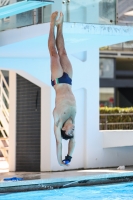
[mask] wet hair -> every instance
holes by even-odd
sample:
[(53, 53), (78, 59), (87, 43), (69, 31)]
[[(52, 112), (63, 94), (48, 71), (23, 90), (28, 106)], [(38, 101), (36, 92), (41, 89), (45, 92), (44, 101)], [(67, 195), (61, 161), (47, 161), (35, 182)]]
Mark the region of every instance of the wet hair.
[(72, 136), (68, 135), (64, 132), (67, 132), (61, 129), (61, 134), (62, 138), (66, 140), (74, 138), (73, 137), (73, 134)]

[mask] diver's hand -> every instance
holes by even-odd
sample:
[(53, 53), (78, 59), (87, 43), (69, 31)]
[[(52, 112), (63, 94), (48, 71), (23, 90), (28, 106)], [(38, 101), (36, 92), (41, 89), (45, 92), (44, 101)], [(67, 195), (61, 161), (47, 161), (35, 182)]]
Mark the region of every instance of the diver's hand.
[(66, 165), (68, 165), (71, 161), (72, 157), (68, 155), (66, 156), (65, 157), (65, 158), (62, 162)]
[(66, 160), (61, 161), (66, 165), (69, 165), (70, 163), (70, 161)]
[(68, 166), (68, 164), (66, 164), (62, 161), (60, 164), (59, 162), (60, 166)]

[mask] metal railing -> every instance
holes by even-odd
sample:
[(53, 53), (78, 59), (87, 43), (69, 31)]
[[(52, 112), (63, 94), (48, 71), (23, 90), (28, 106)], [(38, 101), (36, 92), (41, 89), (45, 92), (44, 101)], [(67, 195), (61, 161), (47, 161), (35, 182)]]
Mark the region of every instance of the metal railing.
[(8, 162), (8, 157), (9, 141), (9, 129), (8, 131), (9, 127), (9, 87), (1, 71), (0, 72), (0, 150), (3, 156)]
[(133, 52), (133, 41), (128, 41), (130, 42), (126, 42), (113, 45), (109, 46), (106, 46), (99, 49), (102, 51), (107, 51), (105, 50), (110, 51), (128, 51)]
[(100, 114), (100, 130), (133, 130), (133, 113), (119, 113), (117, 114)]
[(9, 4), (10, 0), (0, 0), (0, 7), (5, 6)]
[(9, 124), (9, 87), (1, 71), (0, 72), (0, 108), (2, 112), (5, 117), (6, 120)]

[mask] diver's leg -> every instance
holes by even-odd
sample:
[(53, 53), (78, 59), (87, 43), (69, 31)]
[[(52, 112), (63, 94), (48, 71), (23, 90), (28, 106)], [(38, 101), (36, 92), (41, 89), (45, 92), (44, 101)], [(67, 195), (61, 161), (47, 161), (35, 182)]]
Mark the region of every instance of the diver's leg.
[(51, 79), (53, 80), (62, 76), (63, 72), (63, 70), (60, 63), (60, 59), (58, 55), (58, 53), (56, 49), (55, 35), (54, 32), (55, 27), (56, 19), (58, 15), (58, 12), (53, 12), (55, 13), (52, 13), (51, 17), (50, 30), (49, 34), (48, 45), (51, 61)]
[(71, 77), (69, 78), (72, 78), (73, 71), (72, 70), (72, 66), (68, 58), (65, 47), (63, 35), (62, 30), (63, 32), (63, 14), (61, 11), (59, 19), (56, 23), (57, 29), (57, 31), (56, 44), (58, 52), (60, 58), (60, 62), (64, 72), (69, 73), (67, 74)]

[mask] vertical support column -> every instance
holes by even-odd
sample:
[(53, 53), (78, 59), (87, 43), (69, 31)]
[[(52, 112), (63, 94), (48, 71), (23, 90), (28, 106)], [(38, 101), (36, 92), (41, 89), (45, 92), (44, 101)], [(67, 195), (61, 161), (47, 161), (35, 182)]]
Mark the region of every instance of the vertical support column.
[(88, 68), (86, 76), (86, 86), (87, 91), (86, 98), (86, 103), (87, 107), (86, 112), (86, 140), (85, 164), (85, 168), (89, 168), (97, 164), (97, 155), (99, 147), (99, 122), (99, 48), (97, 47), (96, 47), (89, 49), (87, 52), (87, 62)]
[(9, 100), (10, 104), (9, 113), (9, 171), (16, 171), (16, 73), (13, 71), (9, 71)]
[(51, 169), (51, 114), (52, 116), (51, 107), (51, 91), (50, 87), (46, 86), (42, 86), (41, 89), (41, 171), (50, 171)]

